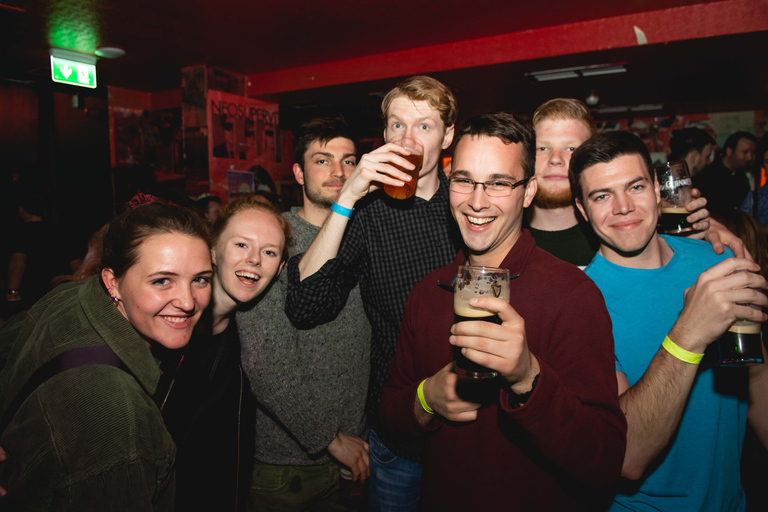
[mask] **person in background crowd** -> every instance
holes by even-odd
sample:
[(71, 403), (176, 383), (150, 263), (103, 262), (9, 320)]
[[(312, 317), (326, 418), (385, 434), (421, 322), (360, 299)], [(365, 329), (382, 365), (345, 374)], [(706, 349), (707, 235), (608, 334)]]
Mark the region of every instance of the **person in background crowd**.
[(707, 511), (744, 510), (745, 501), (739, 475), (739, 463), (747, 418), (765, 444), (768, 439), (768, 366), (762, 365), (747, 369), (718, 368), (703, 356), (705, 349), (739, 318), (760, 322), (768, 318), (760, 309), (754, 310), (746, 305), (768, 306), (768, 298), (761, 292), (768, 284), (757, 272), (760, 266), (750, 260), (715, 254), (707, 244), (688, 238), (656, 235), (660, 196), (648, 150), (641, 140), (627, 132), (611, 132), (597, 135), (578, 148), (571, 157), (570, 180), (579, 211), (589, 221), (601, 241), (599, 252), (584, 272), (599, 286), (611, 316), (615, 345), (615, 360), (620, 403), (627, 419), (627, 446), (621, 475), (632, 481), (617, 490), (611, 510)]
[(178, 349), (186, 345), (210, 298), (212, 273), (207, 228), (196, 214), (168, 204), (155, 203), (138, 205), (113, 220), (105, 237), (101, 273), (86, 282), (60, 285), (23, 314), (14, 316), (0, 331), (0, 405), (3, 411), (0, 442), (9, 455), (0, 466), (0, 483), (8, 491), (1, 503), (3, 510), (171, 511), (174, 499), (176, 447), (152, 398), (162, 374), (153, 355), (153, 348)]
[(693, 178), (693, 185), (701, 191), (702, 196), (707, 199), (709, 208), (713, 212), (722, 208), (736, 208), (740, 207), (746, 195), (755, 188), (749, 175), (754, 159), (756, 140), (755, 136), (747, 132), (739, 131), (729, 136), (723, 147), (722, 159), (716, 160)]
[[(288, 277), (283, 274), (263, 297), (238, 313), (237, 320), (242, 347), (242, 364), (259, 407), (257, 418), (255, 460), (248, 507), (250, 511), (301, 511), (311, 509), (345, 510), (344, 502), (340, 502), (340, 466), (351, 471), (353, 479), (364, 482), (369, 474), (368, 445), (365, 441), (365, 405), (370, 368), (370, 328), (357, 286), (351, 291), (344, 307), (335, 319), (311, 329), (297, 329), (289, 321), (284, 311)], [(318, 118), (303, 124), (294, 144), (294, 174), (303, 191), (304, 205), (283, 214), (293, 232), (293, 244), (289, 249), (292, 254), (303, 253), (314, 240), (342, 186), (357, 164), (357, 144), (346, 122), (340, 118)]]
[(670, 150), (669, 161), (685, 160), (688, 166), (689, 172), (692, 177), (700, 173), (710, 162), (713, 147), (716, 143), (712, 136), (703, 129), (696, 127), (687, 127), (672, 132), (670, 140)]
[(760, 176), (762, 185), (759, 189), (748, 194), (744, 199), (741, 205), (741, 209), (755, 218), (762, 227), (762, 232), (764, 236), (768, 236), (768, 188), (766, 188), (766, 184), (762, 183), (762, 179), (768, 172), (768, 135), (764, 135), (757, 146), (755, 161), (753, 168), (753, 176)]
[[(766, 492), (764, 483), (768, 480), (768, 452), (760, 441), (752, 428), (748, 424), (743, 447), (741, 463), (742, 475), (742, 483), (745, 491), (747, 502), (747, 512), (762, 511), (765, 507)], [(736, 209), (720, 210), (716, 219), (744, 241), (745, 246), (754, 260), (760, 267), (760, 275), (768, 278), (768, 243), (760, 225), (751, 215)], [(762, 327), (763, 340), (768, 340), (768, 322), (763, 322)]]
[[(590, 226), (578, 219), (568, 178), (569, 161), (574, 150), (596, 133), (595, 122), (587, 105), (577, 99), (557, 98), (543, 103), (533, 114), (533, 124), (536, 131), (536, 173), (538, 185), (537, 195), (528, 211), (528, 227), (538, 246), (563, 260), (583, 268), (592, 260), (599, 243)], [(687, 217), (697, 231), (691, 236), (709, 239), (716, 251), (723, 252), (723, 243), (742, 255), (741, 241), (716, 224), (710, 224), (709, 213), (705, 208), (707, 201), (699, 198), (686, 205), (691, 214)]]
[(394, 353), (407, 298), (413, 286), (428, 273), (451, 262), (461, 244), (455, 224), (450, 221), (447, 178), (439, 169), (441, 152), (451, 145), (457, 112), (457, 102), (450, 90), (437, 80), (426, 76), (414, 76), (399, 84), (386, 95), (382, 103), (382, 114), (385, 120), (384, 138), (387, 142), (406, 136), (421, 142), (424, 148), (423, 163), (413, 197), (405, 200), (392, 199), (376, 189), (383, 185), (401, 187), (410, 177), (392, 165), (411, 170), (414, 165), (396, 153), (402, 147), (388, 143), (363, 156), (339, 193), (323, 226), (304, 256), (289, 259), (286, 311), (293, 324), (302, 329), (311, 328), (335, 318), (346, 302), (349, 292), (359, 283), (363, 303), (372, 328), (371, 349), (371, 373), (366, 410), (370, 427), (370, 511), (414, 510), (418, 508), (423, 443), (393, 436), (383, 428), (379, 418), (378, 407), (390, 360)]
[(55, 277), (52, 281), (52, 286), (57, 286), (65, 282), (82, 281), (90, 278), (98, 273), (101, 265), (101, 261), (103, 246), (103, 239), (110, 224), (107, 223), (89, 236), (87, 247), (87, 251), (74, 273), (70, 275), (60, 275)]
[[(626, 423), (618, 402), (609, 316), (597, 287), (581, 271), (538, 248), (527, 230), (522, 228), (523, 208), (529, 206), (536, 192), (534, 131), (515, 115), (502, 113), (473, 117), (458, 132), (450, 180), (450, 206), (467, 248), (457, 253), (453, 263), (426, 276), (411, 292), (395, 356), (381, 401), (382, 421), (395, 433), (426, 438), (422, 493), (424, 511), (502, 510), (511, 507), (518, 510), (563, 511), (580, 509), (582, 496), (611, 484), (619, 477), (626, 441)], [(507, 268), (512, 276), (509, 301), (492, 297), (473, 298), (469, 305), (498, 315), (501, 325), (478, 321), (454, 322), (453, 292), (439, 285), (450, 282), (467, 259), (470, 265)], [(454, 345), (470, 360), (499, 372), (499, 378), (480, 383), (454, 374)]]
[(197, 207), (200, 214), (206, 221), (211, 226), (215, 223), (218, 218), (220, 210), (222, 206), (222, 200), (218, 197), (211, 194), (200, 199), (196, 203)]
[(245, 510), (252, 469), (255, 416), (255, 405), (240, 364), (240, 348), (235, 313), (238, 308), (263, 294), (280, 272), (287, 257), (286, 249), (291, 239), (290, 228), (274, 207), (262, 203), (252, 196), (237, 199), (224, 207), (212, 229), (213, 246), (211, 253), (214, 268), (211, 306), (196, 329), (188, 346), (182, 351), (168, 351), (162, 355), (166, 371), (156, 394), (156, 400), (178, 449), (176, 466), (177, 488), (175, 511), (199, 510), (236, 511)]
[(56, 251), (51, 250), (51, 244), (57, 240), (54, 230), (44, 218), (45, 202), (41, 194), (27, 190), (20, 194), (18, 212), (23, 222), (18, 233), (11, 241), (11, 253), (8, 270), (6, 300), (13, 310), (8, 312), (7, 317), (29, 308), (51, 289), (51, 279), (57, 275), (69, 273), (68, 265), (58, 257)]

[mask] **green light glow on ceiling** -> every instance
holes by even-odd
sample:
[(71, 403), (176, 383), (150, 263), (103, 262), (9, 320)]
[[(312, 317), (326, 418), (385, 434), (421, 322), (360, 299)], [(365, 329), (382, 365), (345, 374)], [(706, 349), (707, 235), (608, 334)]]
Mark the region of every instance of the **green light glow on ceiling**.
[(100, 47), (99, 22), (99, 8), (100, 0), (49, 0), (47, 14), (47, 28), (49, 44), (52, 47), (66, 49), (86, 54), (93, 55), (96, 48)]

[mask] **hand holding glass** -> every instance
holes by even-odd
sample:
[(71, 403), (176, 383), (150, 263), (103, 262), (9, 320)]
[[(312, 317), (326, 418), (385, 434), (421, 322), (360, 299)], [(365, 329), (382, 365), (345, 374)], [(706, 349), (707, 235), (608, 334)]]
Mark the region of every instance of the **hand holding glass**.
[(418, 141), (408, 138), (399, 139), (389, 142), (400, 146), (407, 150), (409, 154), (396, 153), (416, 166), (413, 170), (403, 168), (395, 164), (391, 164), (397, 169), (410, 175), (412, 179), (410, 182), (405, 181), (403, 187), (398, 187), (390, 185), (384, 185), (383, 187), (386, 194), (395, 199), (406, 199), (413, 196), (416, 189), (418, 177), (423, 164), (423, 145)]

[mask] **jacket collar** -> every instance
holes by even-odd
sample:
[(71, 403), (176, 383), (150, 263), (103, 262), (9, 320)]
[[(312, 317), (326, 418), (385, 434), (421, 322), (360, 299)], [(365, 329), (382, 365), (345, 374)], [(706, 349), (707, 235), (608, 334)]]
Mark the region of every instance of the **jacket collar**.
[(79, 298), (86, 316), (94, 329), (99, 334), (106, 345), (110, 347), (123, 362), (150, 396), (155, 393), (161, 372), (146, 342), (116, 308), (101, 285), (100, 276), (97, 275), (90, 279), (79, 291)]

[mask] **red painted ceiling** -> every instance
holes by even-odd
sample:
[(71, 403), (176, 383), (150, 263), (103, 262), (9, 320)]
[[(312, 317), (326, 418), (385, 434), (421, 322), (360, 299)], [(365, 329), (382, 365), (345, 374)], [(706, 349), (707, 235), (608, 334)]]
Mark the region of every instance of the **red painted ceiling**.
[[(664, 20), (666, 9), (684, 8), (693, 13), (696, 5), (721, 3), (690, 0), (539, 0), (390, 0), (386, 2), (335, 0), (0, 0), (0, 79), (33, 82), (49, 77), (48, 50), (52, 45), (91, 54), (97, 46), (118, 46), (128, 54), (114, 61), (103, 59), (98, 64), (100, 83), (152, 92), (180, 87), (180, 68), (190, 65), (204, 64), (251, 76), (290, 76), (290, 69), (317, 66), (335, 71), (340, 79), (302, 90), (276, 89), (267, 97), (294, 111), (280, 116), (297, 118), (327, 109), (376, 109), (380, 92), (389, 88), (399, 76), (414, 72), (411, 67), (398, 74), (398, 62), (404, 51), (508, 34), (544, 34), (545, 28), (653, 11), (656, 20)], [(696, 111), (705, 108), (765, 108), (768, 84), (766, 50), (768, 46), (768, 0), (725, 0), (741, 2), (757, 13), (760, 29), (739, 29), (741, 23), (755, 27), (755, 20), (723, 19), (728, 28), (718, 37), (676, 41), (674, 25), (656, 39), (664, 44), (619, 48), (604, 46), (596, 36), (588, 50), (573, 54), (568, 47), (541, 58), (489, 64), (483, 59), (487, 46), (462, 45), (462, 67), (453, 70), (449, 65), (429, 71), (457, 91), (464, 113), (500, 108), (533, 109), (537, 103), (555, 95), (583, 97), (594, 87), (606, 105), (663, 101), (668, 109)], [(603, 62), (628, 62), (630, 73), (538, 84), (523, 76), (527, 71), (593, 64)], [(374, 67), (383, 61), (391, 70), (383, 77), (355, 79), (356, 68), (333, 64), (348, 58)], [(694, 34), (701, 20), (692, 19), (689, 26), (683, 21), (679, 29)], [(472, 50), (477, 49), (477, 64), (472, 64)]]

